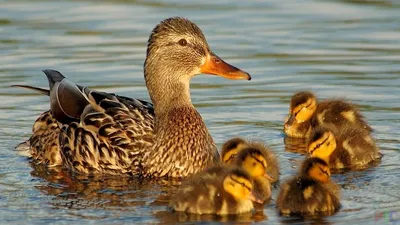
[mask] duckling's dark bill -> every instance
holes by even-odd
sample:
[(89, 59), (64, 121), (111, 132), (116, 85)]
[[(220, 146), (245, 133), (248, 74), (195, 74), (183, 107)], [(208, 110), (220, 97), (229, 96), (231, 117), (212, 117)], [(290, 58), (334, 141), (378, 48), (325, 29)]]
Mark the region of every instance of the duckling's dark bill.
[(247, 80), (251, 80), (251, 75), (227, 63), (213, 53), (207, 57), (205, 62), (201, 67), (200, 69), (201, 73), (211, 74), (220, 76), (225, 78), (237, 80), (245, 79)]

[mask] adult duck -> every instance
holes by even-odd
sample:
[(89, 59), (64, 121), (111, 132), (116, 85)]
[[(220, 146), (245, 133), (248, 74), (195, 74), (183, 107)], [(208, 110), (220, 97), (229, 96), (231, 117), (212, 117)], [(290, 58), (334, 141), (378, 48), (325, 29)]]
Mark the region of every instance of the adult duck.
[(202, 118), (191, 103), (189, 84), (192, 77), (201, 73), (212, 74), (231, 79), (251, 79), (249, 74), (225, 62), (211, 51), (203, 34), (199, 27), (187, 19), (175, 17), (164, 20), (154, 28), (148, 41), (146, 59), (144, 65), (144, 78), (153, 104), (144, 101), (91, 90), (85, 87), (73, 84), (57, 71), (51, 70), (44, 71), (49, 80), (50, 90), (21, 85), (41, 92), (50, 96), (51, 110), (42, 114), (34, 124), (33, 133), (28, 142), (29, 146), (28, 150), (34, 160), (41, 163), (46, 163), (50, 166), (62, 165), (77, 173), (94, 174), (131, 174), (146, 177), (185, 177), (200, 171), (219, 160), (219, 154)]

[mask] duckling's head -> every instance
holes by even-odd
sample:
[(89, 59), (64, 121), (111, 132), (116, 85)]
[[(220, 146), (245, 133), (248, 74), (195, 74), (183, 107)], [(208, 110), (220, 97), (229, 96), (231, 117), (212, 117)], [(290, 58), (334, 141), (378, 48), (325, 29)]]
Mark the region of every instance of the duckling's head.
[(289, 112), (289, 116), (287, 120), (284, 125), (285, 133), (289, 133), (293, 132), (295, 131), (291, 131), (297, 129), (298, 126), (302, 123), (306, 121), (309, 121), (312, 116), (314, 113), (317, 107), (317, 102), (316, 98), (314, 94), (310, 92), (299, 92), (292, 96), (290, 106)]
[(262, 153), (260, 149), (253, 147), (249, 147), (244, 149), (238, 154), (237, 159), (237, 165), (242, 168), (246, 171), (254, 178), (265, 177), (270, 180), (274, 179), (267, 174), (267, 165), (268, 167), (267, 161), (264, 154)]
[(221, 159), (224, 164), (233, 164), (234, 160), (237, 155), (242, 149), (246, 147), (246, 141), (240, 138), (233, 138), (224, 143), (222, 147), (221, 154)]
[(253, 189), (253, 181), (250, 175), (246, 172), (238, 168), (234, 168), (236, 169), (231, 170), (225, 177), (223, 181), (223, 189), (228, 193), (233, 196), (234, 199), (238, 201), (249, 199), (247, 200), (257, 201), (252, 193)]
[(331, 130), (324, 128), (317, 128), (312, 134), (310, 139), (309, 142), (307, 150), (309, 154), (313, 157), (317, 157), (325, 160), (329, 163), (329, 158), (336, 148), (337, 145), (335, 136)]
[(322, 183), (326, 183), (329, 182), (330, 178), (330, 170), (328, 164), (322, 159), (316, 157), (312, 157), (305, 160), (302, 165), (301, 172), (301, 176), (306, 177), (311, 179)]

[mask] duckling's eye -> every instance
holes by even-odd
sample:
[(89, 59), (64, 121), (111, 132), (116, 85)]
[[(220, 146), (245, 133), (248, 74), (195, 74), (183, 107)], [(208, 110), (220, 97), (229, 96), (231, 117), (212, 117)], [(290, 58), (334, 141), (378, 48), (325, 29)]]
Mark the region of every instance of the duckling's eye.
[(229, 161), (235, 157), (236, 157), (236, 154), (232, 154), (227, 161)]
[(186, 39), (180, 39), (178, 42), (178, 44), (182, 46), (186, 46), (187, 44), (187, 43)]

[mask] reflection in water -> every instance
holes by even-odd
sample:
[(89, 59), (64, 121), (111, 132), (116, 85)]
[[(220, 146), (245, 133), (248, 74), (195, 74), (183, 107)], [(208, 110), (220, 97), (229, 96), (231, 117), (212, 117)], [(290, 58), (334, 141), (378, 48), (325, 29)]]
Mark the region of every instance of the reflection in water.
[(285, 151), (290, 152), (304, 154), (308, 153), (307, 152), (307, 139), (303, 138), (294, 138), (286, 136), (285, 135), (284, 141), (285, 147)]
[[(328, 223), (370, 224), (375, 222), (374, 214), (400, 212), (400, 156), (399, 95), (400, 63), (399, 0), (338, 0), (316, 1), (311, 0), (231, 1), (204, 0), (200, 2), (178, 0), (170, 1), (161, 0), (143, 1), (126, 0), (112, 1), (71, 0), (55, 1), (42, 0), (32, 1), (5, 0), (0, 2), (0, 47), (3, 53), (0, 74), (0, 166), (0, 218), (20, 225), (22, 214), (33, 224), (47, 224), (56, 217), (58, 223), (148, 224), (179, 221), (176, 214), (167, 209), (168, 201), (160, 201), (171, 190), (161, 182), (148, 184), (129, 178), (79, 178), (60, 173), (46, 171), (35, 165), (31, 168), (24, 158), (17, 155), (12, 149), (31, 134), (33, 120), (49, 107), (48, 97), (10, 88), (13, 83), (30, 84), (48, 88), (40, 69), (56, 69), (62, 71), (73, 81), (103, 91), (149, 100), (143, 78), (143, 64), (148, 36), (155, 24), (169, 16), (184, 16), (198, 23), (216, 53), (249, 72), (255, 78), (250, 82), (238, 82), (204, 76), (194, 77), (191, 90), (193, 100), (217, 145), (234, 136), (261, 139), (276, 150), (281, 170), (281, 182), (296, 172), (305, 155), (300, 154), (303, 144), (293, 140), (282, 140), (283, 119), (286, 115), (291, 96), (299, 90), (311, 90), (320, 94), (322, 98), (343, 97), (360, 105), (365, 116), (373, 128), (377, 143), (384, 155), (379, 166), (332, 175), (333, 179), (341, 186), (343, 207), (338, 214), (321, 220), (279, 217), (273, 203), (264, 205), (263, 212), (269, 216), (261, 224), (313, 224)], [(279, 189), (274, 187), (272, 199), (276, 196)], [(383, 218), (376, 222), (389, 222)]]
[[(148, 192), (155, 188), (154, 184), (143, 182), (130, 176), (120, 177), (95, 177), (73, 176), (67, 171), (63, 169), (55, 169), (50, 171), (42, 165), (37, 165), (31, 163), (33, 170), (30, 174), (34, 177), (38, 177), (46, 180), (49, 183), (45, 185), (36, 186), (43, 194), (55, 196), (57, 197), (51, 203), (54, 207), (59, 208), (79, 209), (84, 208), (112, 208), (116, 206), (121, 207), (131, 207), (144, 205)], [(138, 190), (140, 190), (147, 190), (144, 192)]]
[(152, 210), (153, 216), (159, 220), (160, 224), (174, 224), (178, 222), (210, 221), (231, 222), (237, 222), (241, 224), (248, 224), (259, 221), (267, 220), (267, 216), (264, 213), (264, 205), (258, 204), (255, 205), (255, 212), (236, 215), (229, 215), (225, 216), (215, 215), (202, 215), (190, 214), (179, 212), (174, 212), (168, 207), (170, 198), (180, 183), (178, 180), (143, 180), (128, 176), (119, 177), (111, 176), (105, 176), (91, 177), (80, 175), (73, 176), (70, 172), (60, 168), (54, 168), (50, 170), (44, 166), (31, 163), (33, 169), (31, 176), (46, 180), (49, 183), (45, 185), (35, 186), (41, 193), (56, 197), (49, 203), (54, 207), (58, 209), (110, 209), (133, 210), (148, 206), (163, 210)]

